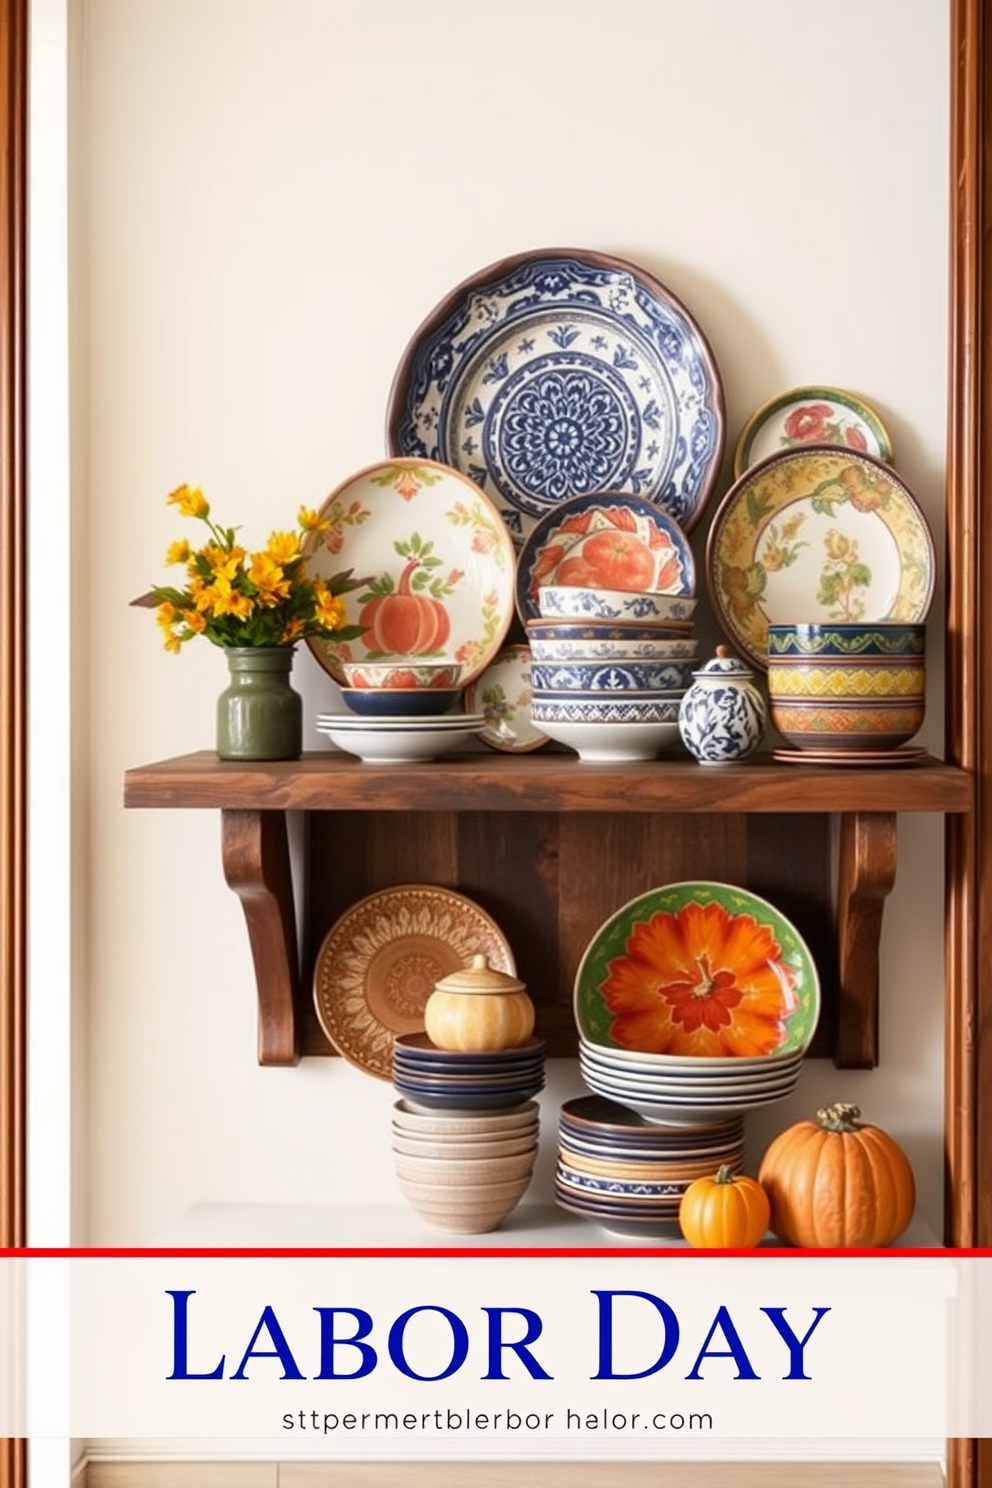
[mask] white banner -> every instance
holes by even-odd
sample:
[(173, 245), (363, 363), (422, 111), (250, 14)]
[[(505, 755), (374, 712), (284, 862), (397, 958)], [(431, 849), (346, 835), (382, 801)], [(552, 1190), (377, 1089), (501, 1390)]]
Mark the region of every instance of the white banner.
[(136, 1255), (8, 1258), (0, 1262), (5, 1374), (0, 1391), (0, 1435), (19, 1436), (252, 1439), (272, 1441), (274, 1450), (343, 1458), (429, 1449), (440, 1457), (567, 1443), (570, 1451), (622, 1441), (641, 1450), (735, 1438), (908, 1438), (992, 1435), (992, 1400), (977, 1384), (992, 1377), (992, 1258), (937, 1256), (713, 1256), (705, 1254), (530, 1257), (508, 1253), (495, 1256)]

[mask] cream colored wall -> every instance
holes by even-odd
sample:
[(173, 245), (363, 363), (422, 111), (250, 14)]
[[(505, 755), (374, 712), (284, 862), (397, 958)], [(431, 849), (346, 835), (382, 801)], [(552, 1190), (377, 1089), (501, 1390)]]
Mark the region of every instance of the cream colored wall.
[[(181, 529), (163, 499), (181, 479), (201, 483), (220, 516), (257, 540), (383, 451), (383, 413), (394, 367), (421, 318), (464, 276), (507, 253), (557, 243), (602, 250), (641, 262), (688, 303), (711, 339), (725, 378), (731, 441), (747, 415), (773, 393), (816, 380), (863, 392), (890, 423), (900, 467), (941, 534), (946, 362), (947, 23), (944, 5), (930, 0), (835, 0), (828, 12), (782, 0), (569, 0), (504, 0), (498, 5), (398, 0), (83, 0), (69, 12), (78, 35), (85, 185), (74, 214), (74, 262), (84, 267), (74, 305), (86, 341), (74, 391), (85, 407), (85, 471), (72, 494), (89, 574), (74, 596), (71, 623), (88, 634), (88, 860), (74, 887), (88, 904), (87, 1024), (89, 1036), (89, 1243), (145, 1245), (195, 1202), (375, 1202), (393, 1194), (386, 1135), (390, 1089), (334, 1060), (309, 1060), (293, 1071), (256, 1068), (252, 967), (239, 905), (222, 880), (216, 814), (122, 810), (120, 781), (127, 766), (212, 745), (214, 697), (224, 684), (223, 657), (204, 643), (173, 659), (161, 649), (151, 617), (127, 602), (163, 575), (163, 551)], [(901, 823), (901, 864), (884, 931), (883, 1066), (869, 1075), (812, 1068), (794, 1103), (751, 1125), (755, 1143), (829, 1094), (853, 1099), (906, 1140), (931, 1221), (939, 1226), (941, 1087), (940, 823)], [(925, 741), (940, 747), (940, 591), (932, 631), (932, 696)], [(295, 666), (310, 714), (329, 701), (330, 685), (307, 654)], [(551, 1071), (547, 1131), (559, 1100), (580, 1090), (569, 1065)]]

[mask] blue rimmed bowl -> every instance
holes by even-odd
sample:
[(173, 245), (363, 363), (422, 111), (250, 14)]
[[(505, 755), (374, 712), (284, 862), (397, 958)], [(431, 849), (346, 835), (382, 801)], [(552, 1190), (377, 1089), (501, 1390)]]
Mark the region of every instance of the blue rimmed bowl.
[(533, 720), (543, 729), (548, 723), (571, 723), (613, 725), (619, 728), (641, 724), (664, 724), (673, 726), (677, 737), (681, 694), (674, 692), (648, 691), (612, 695), (608, 693), (551, 689), (534, 692), (531, 707)]
[(394, 687), (379, 689), (369, 687), (341, 688), (342, 699), (351, 713), (370, 718), (427, 717), (449, 714), (462, 699), (462, 690), (421, 687), (406, 688)]
[(690, 661), (659, 661), (632, 659), (621, 661), (605, 661), (531, 662), (531, 681), (534, 689), (544, 691), (568, 690), (611, 693), (635, 691), (684, 691), (691, 683), (694, 663)]
[(659, 591), (602, 589), (571, 585), (545, 585), (538, 588), (538, 610), (543, 618), (560, 618), (652, 622), (690, 621), (693, 617), (697, 600), (687, 595), (673, 595)]

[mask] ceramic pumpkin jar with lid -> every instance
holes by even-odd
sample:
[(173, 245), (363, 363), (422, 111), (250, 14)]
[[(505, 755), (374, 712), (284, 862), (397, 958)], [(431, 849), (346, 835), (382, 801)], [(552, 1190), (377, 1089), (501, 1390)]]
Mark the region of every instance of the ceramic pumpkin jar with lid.
[(434, 1045), (440, 1049), (469, 1053), (517, 1048), (527, 1042), (535, 1026), (535, 1008), (523, 982), (490, 966), (485, 954), (477, 953), (468, 967), (448, 975), (436, 983), (424, 1009), (425, 1030)]

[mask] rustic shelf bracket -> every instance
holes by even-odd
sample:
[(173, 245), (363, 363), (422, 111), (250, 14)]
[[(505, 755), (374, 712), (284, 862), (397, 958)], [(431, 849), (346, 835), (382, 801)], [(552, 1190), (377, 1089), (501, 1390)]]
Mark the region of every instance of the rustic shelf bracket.
[(879, 951), (884, 904), (894, 884), (896, 873), (896, 814), (891, 812), (854, 812), (841, 815), (838, 875), (837, 919), (839, 977), (834, 1062), (838, 1068), (873, 1068), (878, 1062)]
[(253, 956), (258, 996), (258, 1062), (264, 1066), (292, 1066), (300, 1059), (300, 980), (292, 879), (285, 812), (278, 810), (222, 809), (222, 866), (226, 881), (241, 900)]

